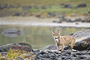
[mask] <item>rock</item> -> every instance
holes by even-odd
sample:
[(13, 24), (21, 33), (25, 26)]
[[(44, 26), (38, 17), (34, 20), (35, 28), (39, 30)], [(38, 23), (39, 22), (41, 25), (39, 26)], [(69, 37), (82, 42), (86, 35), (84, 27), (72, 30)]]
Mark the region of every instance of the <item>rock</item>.
[(39, 7), (35, 5), (34, 8), (36, 9), (40, 8)]
[(77, 50), (88, 50), (90, 47), (90, 38), (86, 39), (82, 41), (76, 42), (74, 46), (74, 49)]
[(20, 16), (22, 14), (18, 12), (13, 12), (13, 16)]
[(42, 9), (46, 9), (46, 6), (41, 6)]
[(28, 51), (32, 51), (33, 50), (31, 46), (32, 45), (30, 45), (26, 43), (10, 43), (12, 44), (8, 44), (1, 46), (0, 47), (0, 52), (6, 52), (10, 49), (16, 49)]
[(64, 8), (72, 8), (71, 4), (66, 4), (65, 3)]
[(69, 50), (67, 52), (66, 50), (62, 53), (57, 53), (50, 51), (52, 50), (44, 52), (42, 49), (41, 53), (39, 53), (36, 57), (35, 56), (36, 60), (40, 60), (38, 59), (43, 60), (85, 60), (89, 59), (89, 55), (90, 51), (86, 52), (88, 51), (77, 51), (73, 52)]
[(77, 57), (81, 60), (82, 59), (86, 59), (87, 58), (86, 55), (81, 55)]
[(62, 56), (61, 58), (62, 60), (66, 59), (66, 56)]
[(90, 60), (90, 58), (86, 59), (89, 60)]
[(61, 14), (59, 17), (60, 20), (65, 20), (65, 15)]
[(39, 18), (42, 16), (39, 14), (37, 15), (35, 16)]
[(8, 5), (7, 9), (8, 8), (14, 8), (16, 7), (12, 5)]
[(1, 4), (0, 5), (0, 10), (4, 9), (3, 8)]
[(25, 60), (21, 57), (18, 57), (15, 59), (20, 60)]
[(56, 45), (49, 45), (47, 46), (46, 46), (43, 48), (41, 49), (46, 50), (56, 50)]
[(7, 8), (7, 4), (3, 4), (2, 7), (3, 8)]
[(50, 13), (49, 11), (48, 16), (53, 17), (57, 16), (56, 15), (56, 13)]
[(77, 52), (77, 50), (72, 49), (72, 52)]
[(62, 23), (62, 21), (55, 21), (54, 19), (53, 23)]
[(75, 22), (81, 22), (83, 20), (81, 18), (77, 18), (76, 20), (75, 18)]
[(43, 58), (50, 58), (49, 54), (43, 54)]
[(88, 4), (85, 3), (77, 5), (77, 8), (86, 7), (88, 6), (86, 5)]
[(40, 52), (39, 54), (40, 50), (35, 50), (34, 48), (33, 53), (34, 54), (36, 55), (40, 54)]
[(85, 30), (77, 32), (72, 35), (76, 40), (76, 42), (83, 40), (85, 40), (89, 38), (90, 38), (90, 29), (86, 30)]
[(90, 14), (90, 11), (87, 12)]
[(39, 53), (43, 55), (44, 54), (46, 54), (46, 52), (42, 51)]
[(23, 10), (28, 10), (32, 8), (32, 6), (23, 6), (23, 8), (22, 6)]
[(74, 52), (72, 55), (73, 57), (77, 57), (77, 56)]
[(1, 56), (6, 57), (7, 56), (7, 52), (0, 52)]

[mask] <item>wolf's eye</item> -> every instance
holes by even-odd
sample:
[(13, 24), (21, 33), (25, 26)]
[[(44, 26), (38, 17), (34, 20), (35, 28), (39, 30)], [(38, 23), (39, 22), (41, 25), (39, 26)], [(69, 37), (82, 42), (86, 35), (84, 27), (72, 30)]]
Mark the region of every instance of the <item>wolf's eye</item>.
[(57, 39), (56, 37), (55, 39)]

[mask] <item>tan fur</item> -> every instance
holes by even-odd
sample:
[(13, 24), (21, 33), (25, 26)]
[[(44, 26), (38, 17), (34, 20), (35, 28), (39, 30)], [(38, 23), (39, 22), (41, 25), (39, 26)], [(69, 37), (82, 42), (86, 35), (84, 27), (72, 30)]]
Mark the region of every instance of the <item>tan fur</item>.
[(58, 30), (57, 32), (53, 31), (52, 34), (53, 37), (57, 47), (57, 51), (59, 51), (59, 47), (61, 44), (62, 47), (62, 51), (61, 49), (62, 53), (64, 50), (64, 46), (69, 46), (67, 45), (71, 44), (71, 49), (72, 49), (75, 43), (75, 39), (71, 36), (62, 36), (60, 35), (60, 31)]

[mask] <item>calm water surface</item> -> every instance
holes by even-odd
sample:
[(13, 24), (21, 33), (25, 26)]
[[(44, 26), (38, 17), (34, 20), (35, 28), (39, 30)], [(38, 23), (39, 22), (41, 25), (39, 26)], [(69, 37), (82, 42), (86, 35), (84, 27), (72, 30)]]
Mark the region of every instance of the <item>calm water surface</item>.
[[(52, 36), (52, 30), (55, 29), (59, 29), (61, 31), (61, 35), (67, 35), (81, 30), (88, 29), (86, 28), (69, 28), (55, 27), (41, 26), (27, 26), (13, 25), (0, 25), (0, 45), (3, 45), (8, 43), (17, 42), (26, 42), (32, 45), (33, 48), (38, 48), (38, 49), (51, 44), (55, 44), (54, 43)], [(10, 37), (6, 36), (3, 34), (1, 33), (4, 32), (6, 30), (7, 31), (9, 29), (16, 29), (22, 32), (21, 33), (21, 34), (14, 37)], [(13, 34), (15, 33), (10, 33)]]

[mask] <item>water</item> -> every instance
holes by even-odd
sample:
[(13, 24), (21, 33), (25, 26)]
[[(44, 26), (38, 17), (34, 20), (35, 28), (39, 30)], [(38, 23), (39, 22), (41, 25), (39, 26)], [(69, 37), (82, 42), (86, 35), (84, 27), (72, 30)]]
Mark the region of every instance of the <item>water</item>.
[[(55, 29), (59, 29), (61, 33), (61, 35), (68, 35), (75, 32), (86, 29), (89, 29), (87, 28), (70, 28), (60, 27), (56, 26), (58, 27), (51, 26), (53, 27), (47, 26), (29, 26), (15, 25), (0, 25), (0, 45), (3, 45), (8, 43), (17, 42), (25, 42), (31, 44), (33, 48), (38, 49), (51, 44), (55, 44), (53, 39), (52, 36), (52, 30)], [(3, 31), (8, 29), (17, 29), (21, 31), (22, 33), (22, 34), (15, 37), (9, 37), (2, 34)]]

